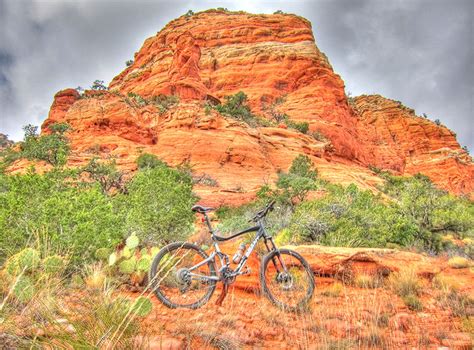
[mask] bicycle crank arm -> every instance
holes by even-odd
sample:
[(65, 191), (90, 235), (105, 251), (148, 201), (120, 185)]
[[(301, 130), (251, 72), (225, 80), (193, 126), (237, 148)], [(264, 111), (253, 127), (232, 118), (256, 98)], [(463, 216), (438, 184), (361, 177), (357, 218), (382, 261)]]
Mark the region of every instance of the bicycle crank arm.
[(206, 276), (198, 274), (193, 273), (189, 273), (189, 276), (191, 276), (191, 278), (196, 280), (213, 281), (219, 281), (220, 279), (219, 277), (215, 276)]
[(221, 306), (223, 301), (225, 298), (228, 292), (229, 284), (225, 283), (223, 285), (222, 292), (219, 296), (215, 303), (217, 306)]

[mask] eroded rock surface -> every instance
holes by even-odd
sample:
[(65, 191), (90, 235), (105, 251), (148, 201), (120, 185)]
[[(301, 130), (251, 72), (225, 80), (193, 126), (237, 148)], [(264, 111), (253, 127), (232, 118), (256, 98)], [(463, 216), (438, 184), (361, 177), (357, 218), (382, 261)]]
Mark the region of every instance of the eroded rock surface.
[[(135, 170), (134, 161), (141, 151), (153, 153), (172, 165), (189, 162), (197, 174), (207, 174), (217, 181), (217, 186), (197, 186), (198, 195), (211, 204), (238, 204), (250, 200), (259, 186), (275, 179), (278, 171), (287, 170), (297, 154), (306, 154), (312, 158), (322, 178), (341, 184), (355, 183), (364, 188), (374, 189), (383, 181), (372, 171), (374, 167), (400, 174), (424, 173), (440, 186), (454, 193), (473, 196), (474, 168), (471, 157), (460, 147), (452, 131), (420, 117), (399, 103), (379, 96), (364, 96), (348, 99), (344, 91), (344, 82), (333, 70), (326, 56), (317, 48), (309, 21), (292, 14), (259, 15), (212, 10), (189, 16), (181, 16), (164, 27), (157, 35), (147, 39), (135, 56), (134, 62), (111, 81), (108, 91), (87, 91), (82, 97), (72, 88), (57, 92), (43, 129), (53, 122), (69, 122), (75, 130), (70, 134), (73, 152), (68, 164), (74, 166), (83, 164), (95, 154), (105, 157), (116, 157), (118, 166), (128, 171)], [(286, 113), (292, 121), (309, 122), (310, 134), (318, 133), (318, 138), (281, 127), (252, 127), (205, 107), (206, 103), (216, 104), (239, 91), (247, 93), (253, 113), (270, 120), (273, 113)], [(161, 94), (179, 96), (181, 102), (164, 110), (150, 101)], [(22, 167), (15, 163), (11, 168), (18, 172)], [(129, 93), (144, 99), (137, 102)]]

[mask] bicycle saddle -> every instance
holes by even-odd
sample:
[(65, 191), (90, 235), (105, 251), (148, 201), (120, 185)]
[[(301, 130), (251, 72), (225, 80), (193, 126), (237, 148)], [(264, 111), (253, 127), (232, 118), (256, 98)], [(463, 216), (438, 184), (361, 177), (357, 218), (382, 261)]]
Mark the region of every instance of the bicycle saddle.
[(191, 209), (193, 212), (204, 213), (214, 210), (214, 208), (210, 207), (204, 207), (200, 205), (194, 205)]

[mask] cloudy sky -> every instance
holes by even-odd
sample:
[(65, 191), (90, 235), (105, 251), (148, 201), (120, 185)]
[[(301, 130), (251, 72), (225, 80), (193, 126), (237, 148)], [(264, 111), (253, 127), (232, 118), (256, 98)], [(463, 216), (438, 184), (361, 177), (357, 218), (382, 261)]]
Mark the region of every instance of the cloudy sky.
[(439, 119), (457, 133), (460, 143), (474, 150), (474, 22), (474, 0), (362, 0), (264, 1), (250, 0), (231, 1), (91, 0), (0, 0), (0, 132), (8, 134), (12, 139), (19, 140), (22, 136), (22, 126), (28, 123), (39, 125), (46, 118), (54, 93), (66, 87), (89, 86), (93, 80), (98, 79), (108, 82), (124, 68), (124, 62), (132, 57), (147, 37), (154, 35), (169, 21), (191, 9), (195, 11), (217, 7), (261, 13), (271, 13), (279, 9), (304, 16), (312, 22), (318, 48), (326, 53), (336, 72), (340, 74), (346, 83), (346, 90), (353, 95), (379, 93), (415, 109), (417, 114), (425, 113), (432, 119)]

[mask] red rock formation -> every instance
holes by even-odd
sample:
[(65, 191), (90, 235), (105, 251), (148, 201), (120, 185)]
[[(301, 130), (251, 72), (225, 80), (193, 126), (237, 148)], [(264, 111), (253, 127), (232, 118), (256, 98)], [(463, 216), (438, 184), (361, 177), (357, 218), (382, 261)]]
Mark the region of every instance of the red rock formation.
[(404, 106), (398, 101), (390, 100), (378, 95), (360, 96), (353, 99), (353, 105), (358, 117), (358, 134), (365, 139), (364, 147), (372, 165), (380, 168), (393, 170), (403, 174), (411, 175), (422, 173), (428, 176), (441, 187), (459, 194), (463, 193), (468, 194), (474, 190), (474, 168), (471, 157), (460, 146), (456, 139), (456, 135), (447, 128), (422, 117), (416, 116), (413, 110)]
[[(73, 126), (71, 137), (73, 153), (69, 163), (75, 165), (85, 163), (97, 149), (102, 156), (115, 156), (119, 166), (128, 170), (135, 170), (134, 161), (140, 152), (151, 152), (173, 165), (189, 161), (198, 174), (206, 173), (217, 180), (218, 187), (199, 185), (196, 190), (206, 200), (218, 204), (223, 202), (236, 204), (250, 199), (258, 187), (275, 179), (277, 171), (287, 169), (298, 154), (303, 153), (311, 157), (323, 178), (342, 184), (355, 183), (366, 188), (374, 188), (383, 181), (367, 167), (371, 165), (401, 174), (425, 173), (441, 186), (456, 193), (472, 193), (474, 187), (472, 159), (460, 148), (451, 131), (418, 117), (399, 104), (381, 97), (363, 96), (349, 102), (344, 92), (344, 82), (334, 72), (325, 55), (317, 49), (309, 21), (294, 15), (257, 15), (212, 10), (188, 17), (183, 16), (169, 23), (155, 36), (147, 39), (135, 57), (134, 63), (112, 80), (109, 92), (89, 91), (82, 97), (72, 89), (63, 90), (56, 95), (48, 118), (42, 126), (64, 120)], [(317, 139), (290, 129), (271, 127), (252, 127), (204, 108), (205, 100), (216, 102), (239, 91), (245, 92), (254, 113), (270, 118), (273, 110), (287, 114), (291, 120), (309, 122), (311, 132), (318, 131), (326, 137)], [(180, 96), (180, 103), (165, 111), (154, 103), (147, 103), (161, 94)], [(126, 96), (130, 93), (140, 95), (145, 101)]]

